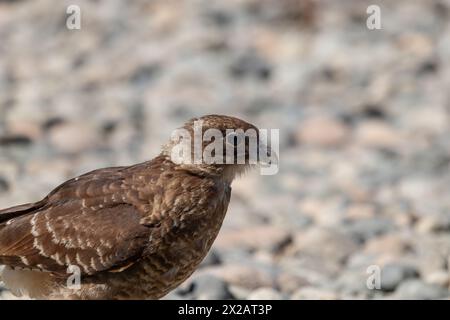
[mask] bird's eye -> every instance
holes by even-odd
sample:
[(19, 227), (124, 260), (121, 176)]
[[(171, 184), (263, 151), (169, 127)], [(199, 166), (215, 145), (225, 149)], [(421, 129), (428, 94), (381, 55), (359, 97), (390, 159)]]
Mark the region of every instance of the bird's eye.
[(244, 140), (242, 135), (241, 135), (237, 133), (233, 132), (226, 135), (226, 142), (231, 145), (236, 146), (240, 145)]

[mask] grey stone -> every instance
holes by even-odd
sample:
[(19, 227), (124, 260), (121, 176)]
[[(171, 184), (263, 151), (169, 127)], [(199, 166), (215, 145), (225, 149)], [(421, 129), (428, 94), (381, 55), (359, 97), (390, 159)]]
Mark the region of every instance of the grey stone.
[(5, 192), (7, 192), (9, 189), (10, 188), (9, 184), (6, 179), (0, 176), (0, 193)]
[(250, 293), (248, 297), (247, 296), (247, 300), (281, 300), (285, 298), (281, 293), (274, 289), (269, 287), (264, 287), (266, 288), (259, 288)]
[(272, 71), (270, 66), (260, 57), (256, 54), (252, 52), (243, 55), (236, 59), (234, 63), (230, 66), (230, 71), (233, 76), (237, 78), (241, 78), (250, 76), (259, 79), (266, 80), (270, 78)]
[(201, 263), (200, 267), (205, 267), (209, 266), (218, 265), (222, 263), (222, 260), (218, 251), (212, 249), (207, 255)]
[(428, 300), (439, 299), (447, 297), (449, 293), (448, 289), (432, 284), (428, 284), (420, 280), (413, 279), (401, 283), (397, 289), (394, 294), (394, 298), (399, 299), (424, 300)]
[(225, 299), (231, 299), (232, 297), (227, 284), (221, 279), (217, 277), (209, 275), (200, 275), (193, 280), (193, 289), (192, 293), (195, 298), (201, 300), (208, 300), (212, 299), (216, 300)]
[(305, 288), (301, 288), (292, 294), (291, 299), (294, 300), (334, 300), (338, 299), (338, 295), (332, 290), (312, 287), (303, 287)]
[(335, 289), (339, 292), (348, 296), (357, 296), (357, 295), (366, 297), (371, 294), (367, 287), (367, 279), (368, 275), (357, 270), (348, 270), (350, 271), (343, 272), (336, 281), (331, 287)]
[(347, 226), (344, 227), (347, 232), (356, 240), (360, 242), (365, 242), (370, 239), (384, 234), (393, 229), (393, 224), (391, 220), (382, 218), (370, 218), (368, 219), (363, 219), (350, 222)]
[(418, 270), (414, 266), (408, 265), (394, 264), (390, 264), (385, 266), (381, 270), (381, 290), (389, 292), (394, 291), (397, 287), (399, 285), (405, 280), (413, 278), (418, 278), (419, 274)]

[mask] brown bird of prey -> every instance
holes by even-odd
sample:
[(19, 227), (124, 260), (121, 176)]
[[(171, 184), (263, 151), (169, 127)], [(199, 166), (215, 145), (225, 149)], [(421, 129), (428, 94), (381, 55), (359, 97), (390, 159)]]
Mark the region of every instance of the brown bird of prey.
[[(190, 276), (208, 252), (220, 229), (230, 200), (232, 179), (249, 167), (249, 147), (245, 146), (245, 163), (212, 163), (189, 161), (173, 161), (173, 149), (177, 145), (172, 138), (156, 158), (150, 161), (127, 167), (115, 167), (96, 170), (67, 181), (55, 189), (41, 201), (0, 210), (0, 265), (5, 265), (1, 277), (6, 286), (16, 295), (40, 299), (156, 299), (165, 295)], [(195, 132), (194, 123), (202, 120), (202, 133), (211, 128), (218, 129), (223, 135), (221, 144), (230, 146), (236, 156), (240, 142), (237, 136), (227, 133), (227, 129), (258, 130), (254, 126), (237, 118), (217, 115), (209, 115), (188, 121), (182, 128), (191, 134)], [(79, 286), (69, 286), (67, 279), (78, 270), (80, 281)], [(201, 141), (201, 151), (206, 150), (209, 141)]]

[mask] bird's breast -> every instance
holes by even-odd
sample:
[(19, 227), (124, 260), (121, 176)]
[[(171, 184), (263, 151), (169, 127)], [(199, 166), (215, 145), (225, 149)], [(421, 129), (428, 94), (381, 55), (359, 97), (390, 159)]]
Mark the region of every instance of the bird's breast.
[[(171, 228), (173, 229), (162, 237), (160, 246), (143, 260), (139, 268), (140, 273), (139, 278), (147, 280), (146, 286), (152, 297), (161, 297), (177, 286), (192, 274), (207, 254), (219, 232), (227, 210), (230, 197), (231, 188), (223, 188), (220, 193), (216, 194), (216, 198), (211, 200), (208, 209), (197, 216), (195, 213), (191, 213), (191, 219), (185, 219), (181, 222), (175, 222), (173, 218)], [(164, 228), (163, 224), (160, 228)]]

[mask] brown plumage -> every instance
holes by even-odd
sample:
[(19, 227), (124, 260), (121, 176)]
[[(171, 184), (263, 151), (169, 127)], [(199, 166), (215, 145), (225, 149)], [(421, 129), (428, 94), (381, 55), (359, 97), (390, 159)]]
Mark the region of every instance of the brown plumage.
[[(225, 216), (230, 198), (232, 180), (237, 173), (242, 172), (247, 165), (229, 164), (175, 164), (170, 157), (171, 143), (167, 143), (161, 154), (150, 161), (128, 167), (120, 167), (100, 169), (70, 180), (55, 189), (44, 199), (38, 202), (0, 210), (0, 265), (6, 265), (1, 278), (16, 295), (26, 294), (33, 298), (106, 299), (154, 299), (162, 297), (191, 275), (208, 251), (217, 235)], [(216, 128), (223, 132), (227, 129), (257, 129), (252, 125), (234, 117), (212, 115), (202, 117), (203, 129)], [(81, 271), (81, 288), (77, 290), (66, 286), (67, 270), (70, 265), (78, 266)], [(183, 127), (192, 132), (194, 118)]]

